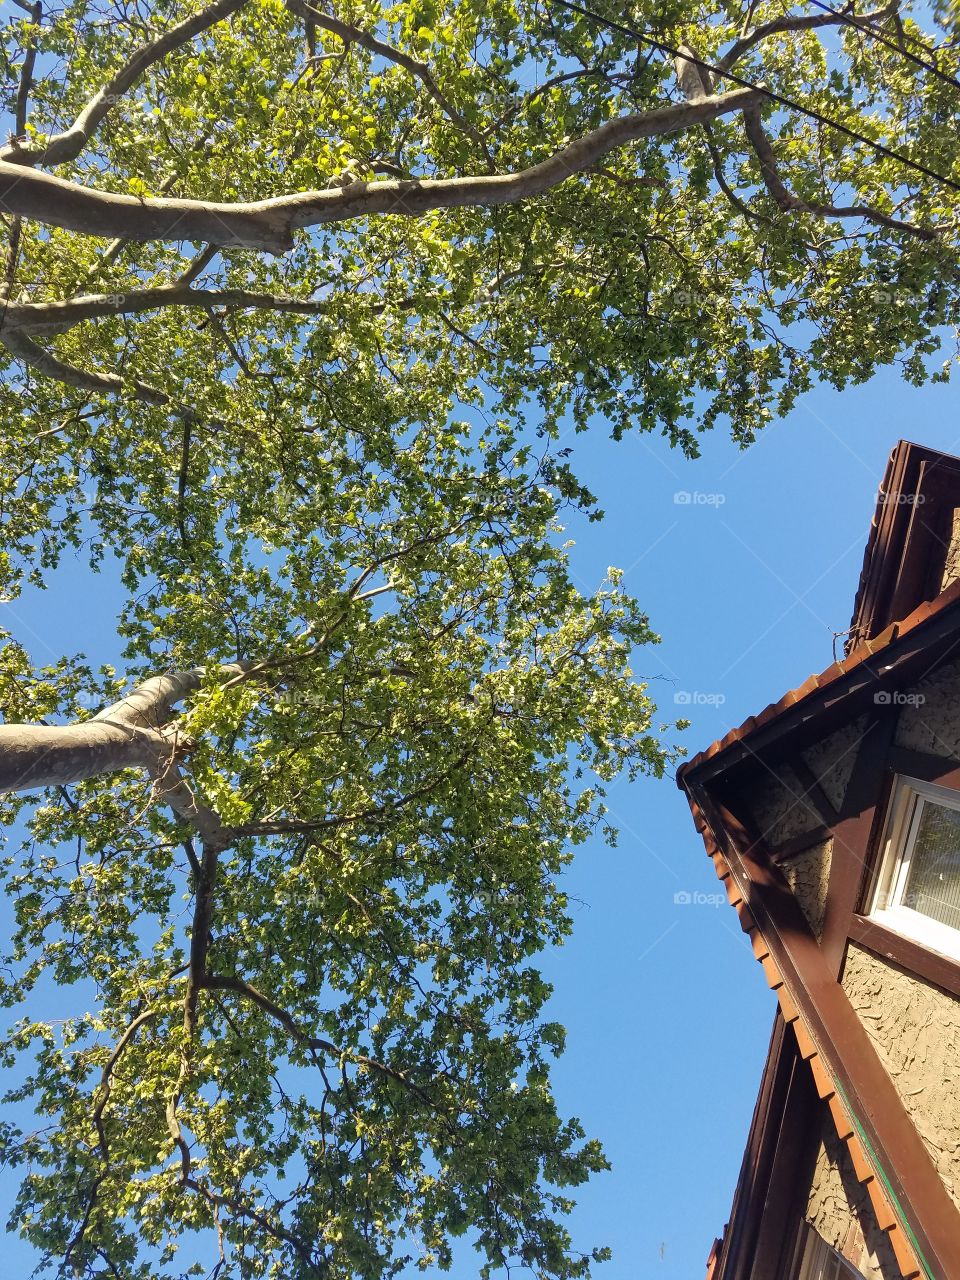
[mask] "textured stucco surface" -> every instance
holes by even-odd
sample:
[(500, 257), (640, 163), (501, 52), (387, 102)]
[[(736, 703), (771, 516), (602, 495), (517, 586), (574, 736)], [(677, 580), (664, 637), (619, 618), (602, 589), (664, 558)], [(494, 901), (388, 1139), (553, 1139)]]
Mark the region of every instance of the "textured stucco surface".
[(922, 703), (904, 705), (898, 717), (896, 741), (900, 747), (927, 752), (960, 761), (960, 659), (944, 665), (926, 679), (904, 691), (905, 695), (923, 698)]
[(811, 830), (821, 823), (821, 818), (809, 798), (804, 796), (804, 788), (791, 769), (786, 767), (781, 770), (783, 781), (770, 774), (759, 780), (751, 787), (750, 798), (754, 819), (760, 834), (767, 844), (774, 848), (788, 840)]
[(953, 582), (960, 578), (960, 509), (953, 509), (951, 531), (940, 590), (943, 590)]
[(801, 753), (803, 759), (819, 782), (834, 808), (840, 809), (848, 786), (861, 741), (869, 722), (865, 715), (858, 718)]
[(828, 1244), (839, 1251), (867, 1280), (900, 1280), (901, 1273), (885, 1233), (880, 1231), (865, 1188), (857, 1182), (846, 1145), (837, 1138), (831, 1119), (827, 1115), (823, 1127), (823, 1134), (817, 1156), (806, 1213), (806, 1218)]
[(870, 952), (850, 944), (844, 970), (842, 985), (865, 1026), (950, 1195), (960, 1206), (960, 1001), (937, 987), (907, 973)]
[(781, 869), (814, 933), (818, 938), (822, 931), (834, 842), (830, 838), (780, 863)]

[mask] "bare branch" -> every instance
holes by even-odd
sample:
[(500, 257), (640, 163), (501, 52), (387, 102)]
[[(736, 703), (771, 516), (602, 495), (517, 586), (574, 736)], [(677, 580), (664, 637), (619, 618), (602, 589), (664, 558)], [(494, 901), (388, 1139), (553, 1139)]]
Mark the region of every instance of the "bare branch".
[(323, 13), (304, 0), (286, 0), (291, 10), (304, 18), (308, 24), (328, 31), (340, 37), (346, 46), (353, 42), (371, 52), (404, 68), (420, 81), (451, 121), (477, 142), (488, 159), (492, 161), (485, 139), (478, 129), (466, 119), (439, 87), (429, 67), (421, 61), (352, 24), (343, 21), (331, 14)]
[(185, 44), (198, 34), (233, 14), (245, 4), (247, 0), (217, 0), (214, 4), (173, 27), (138, 50), (117, 73), (97, 91), (67, 130), (48, 139), (46, 143), (32, 147), (10, 146), (0, 150), (0, 159), (15, 165), (57, 165), (75, 159), (117, 102), (140, 78), (148, 68), (161, 60), (169, 53)]
[(98, 1135), (99, 1144), (104, 1157), (108, 1157), (108, 1147), (102, 1117), (111, 1093), (113, 1074), (127, 1047), (140, 1027), (158, 1015), (158, 1009), (148, 1008), (140, 1013), (129, 1023), (104, 1067), (91, 1118)]
[(595, 165), (601, 157), (638, 139), (668, 134), (760, 104), (767, 94), (763, 88), (742, 88), (689, 103), (674, 104), (609, 121), (540, 162), (516, 173), (412, 181), (356, 182), (346, 187), (286, 195), (257, 202), (230, 204), (171, 198), (139, 198), (83, 186), (0, 159), (0, 205), (11, 213), (86, 234), (139, 241), (190, 240), (252, 248), (277, 253), (290, 249), (297, 229), (381, 214), (415, 217), (436, 209), (507, 205), (537, 196)]
[(719, 187), (730, 203), (747, 219), (762, 223), (768, 223), (772, 221), (764, 215), (754, 212), (743, 202), (730, 185), (725, 175), (723, 157), (716, 143), (713, 132), (709, 124), (705, 124), (703, 128), (715, 178)]
[[(22, 65), (18, 88), (15, 111), (15, 133), (19, 138), (25, 134), (29, 101), (37, 52), (36, 34), (34, 33), (28, 42), (24, 52), (24, 60)], [(42, 6), (40, 0), (36, 0), (32, 7), (27, 8), (31, 23), (36, 27), (42, 22)]]
[(807, 201), (793, 194), (785, 185), (779, 174), (775, 150), (761, 123), (759, 110), (748, 110), (743, 113), (748, 137), (758, 158), (763, 179), (769, 193), (779, 208), (785, 212), (801, 212), (824, 218), (861, 218), (887, 228), (907, 233), (923, 240), (932, 241), (938, 238), (935, 231), (890, 216), (867, 205), (837, 206)]
[(185, 287), (191, 284), (202, 272), (219, 252), (219, 246), (207, 245), (198, 253), (194, 255), (186, 269), (176, 281), (176, 286)]
[(346, 1061), (365, 1067), (399, 1083), (414, 1093), (434, 1109), (437, 1105), (426, 1092), (404, 1073), (364, 1054), (342, 1049), (327, 1040), (308, 1035), (289, 1012), (276, 1004), (250, 984), (240, 979), (226, 976), (208, 975), (202, 982), (204, 989), (231, 991), (248, 999), (281, 1024), (295, 1041), (305, 1048), (326, 1054), (342, 1062)]

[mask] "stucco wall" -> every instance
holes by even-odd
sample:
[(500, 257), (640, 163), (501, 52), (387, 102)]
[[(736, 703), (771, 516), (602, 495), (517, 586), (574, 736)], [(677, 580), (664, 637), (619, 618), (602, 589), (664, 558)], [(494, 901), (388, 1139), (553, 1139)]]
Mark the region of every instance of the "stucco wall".
[(833, 806), (839, 810), (844, 799), (862, 738), (868, 726), (868, 717), (863, 715), (801, 753), (802, 757), (817, 779)]
[(851, 943), (841, 983), (863, 1023), (951, 1196), (960, 1206), (960, 1002), (955, 997)]
[(784, 767), (781, 771), (783, 782), (769, 773), (751, 785), (750, 799), (754, 820), (761, 836), (770, 847), (775, 847), (790, 839), (813, 829), (821, 823), (821, 818), (809, 798), (804, 796), (805, 789), (791, 769)]
[(885, 1233), (880, 1231), (865, 1188), (857, 1182), (846, 1145), (838, 1140), (831, 1118), (827, 1115), (824, 1121), (805, 1217), (826, 1242), (836, 1249), (868, 1280), (900, 1280), (901, 1273)]
[(929, 677), (902, 693), (908, 697), (919, 699), (916, 703), (905, 702), (898, 718), (896, 736), (897, 746), (927, 752), (960, 761), (960, 659), (941, 667)]
[(812, 846), (803, 852), (781, 862), (780, 866), (815, 936), (819, 937), (822, 931), (834, 842), (830, 839)]
[[(750, 800), (754, 821), (767, 844), (772, 848), (823, 825), (824, 818), (807, 793), (807, 784), (801, 782), (788, 763), (779, 770), (782, 781), (771, 773), (765, 773), (754, 781), (750, 789)], [(857, 755), (860, 742), (868, 724), (868, 717), (863, 715), (802, 752), (801, 757), (819, 783), (831, 804), (839, 810), (843, 802)]]

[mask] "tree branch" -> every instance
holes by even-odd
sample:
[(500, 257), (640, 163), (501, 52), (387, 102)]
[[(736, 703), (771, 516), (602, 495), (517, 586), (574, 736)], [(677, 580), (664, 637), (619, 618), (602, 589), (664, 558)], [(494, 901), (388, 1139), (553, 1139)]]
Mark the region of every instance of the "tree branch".
[(365, 1055), (339, 1048), (331, 1042), (321, 1038), (311, 1036), (303, 1030), (290, 1013), (275, 1003), (250, 984), (240, 979), (227, 976), (209, 975), (202, 982), (204, 989), (231, 991), (248, 999), (281, 1024), (294, 1040), (304, 1048), (324, 1053), (335, 1059), (363, 1066), (401, 1084), (421, 1098), (431, 1108), (437, 1109), (437, 1105), (424, 1090), (403, 1073), (378, 1060)]
[(158, 1015), (158, 1009), (148, 1008), (140, 1013), (129, 1023), (104, 1067), (91, 1118), (97, 1131), (99, 1144), (105, 1160), (108, 1156), (108, 1146), (102, 1118), (111, 1093), (113, 1073), (128, 1045), (140, 1027)]
[(5, 338), (10, 331), (40, 335), (61, 333), (84, 321), (115, 315), (131, 315), (172, 306), (182, 306), (209, 311), (219, 307), (238, 309), (253, 308), (308, 315), (324, 314), (328, 305), (320, 300), (277, 295), (236, 288), (212, 289), (191, 289), (182, 277), (176, 284), (105, 294), (82, 295), (65, 301), (35, 302), (9, 302), (0, 320), (0, 334)]
[(295, 230), (379, 214), (417, 217), (435, 209), (503, 206), (534, 197), (591, 168), (602, 156), (640, 138), (665, 135), (759, 104), (766, 97), (763, 88), (740, 88), (730, 92), (614, 119), (560, 149), (547, 159), (515, 173), (407, 181), (359, 182), (340, 188), (294, 194), (248, 203), (229, 204), (173, 198), (141, 198), (89, 188), (0, 159), (0, 203), (8, 212), (89, 235), (144, 241), (191, 240), (283, 253), (291, 247)]
[[(14, 132), (19, 137), (25, 134), (29, 100), (32, 84), (37, 52), (36, 32), (35, 31), (26, 46), (18, 87), (15, 110), (15, 123)], [(31, 24), (36, 28), (42, 22), (42, 6), (39, 0), (27, 9)]]
[(120, 70), (94, 94), (68, 129), (48, 139), (46, 143), (31, 147), (9, 146), (0, 150), (0, 160), (22, 166), (63, 164), (76, 158), (116, 103), (140, 78), (149, 67), (160, 61), (169, 53), (185, 44), (195, 36), (231, 15), (245, 4), (247, 0), (217, 0), (214, 4), (170, 29), (136, 51)]
[(736, 41), (730, 49), (717, 63), (717, 70), (729, 71), (742, 56), (758, 43), (775, 34), (813, 30), (828, 26), (846, 24), (852, 17), (867, 24), (881, 22), (899, 7), (899, 0), (893, 0), (882, 8), (858, 18), (853, 12), (852, 3), (841, 12), (808, 16), (784, 16), (762, 24)]
[[(184, 1086), (190, 1074), (193, 1044), (197, 1027), (197, 1006), (200, 992), (204, 986), (212, 920), (219, 851), (223, 846), (223, 829), (218, 817), (201, 805), (200, 821), (194, 820), (204, 839), (192, 924), (189, 963), (183, 1003), (182, 1041), (177, 1082), (167, 1100), (165, 1113), (168, 1130), (181, 1155), (181, 1182), (186, 1183), (190, 1177), (191, 1157), (189, 1145), (183, 1135), (179, 1121), (178, 1110)], [(202, 828), (209, 824), (211, 818), (216, 828), (208, 838)], [(192, 795), (181, 779), (177, 785), (186, 791), (196, 808)]]
[(466, 119), (439, 87), (429, 67), (424, 63), (356, 26), (320, 11), (305, 0), (287, 0), (288, 7), (311, 24), (337, 35), (345, 44), (356, 43), (370, 52), (404, 68), (421, 82), (449, 119), (478, 143), (488, 160), (492, 161), (485, 138), (473, 124)]
[(0, 343), (14, 356), (39, 373), (70, 386), (91, 392), (119, 393), (131, 388), (137, 400), (156, 406), (164, 406), (170, 404), (170, 398), (165, 392), (138, 379), (126, 380), (119, 375), (84, 370), (61, 359), (43, 348), (25, 333), (16, 329), (4, 328), (0, 336)]
[(779, 208), (785, 212), (801, 212), (824, 218), (861, 218), (883, 227), (904, 232), (926, 241), (938, 240), (937, 232), (890, 216), (867, 205), (837, 206), (807, 201), (791, 192), (780, 177), (775, 150), (762, 125), (759, 110), (749, 109), (744, 112), (746, 132), (759, 161), (763, 180), (769, 193)]
[(177, 817), (190, 825), (202, 839), (205, 847), (216, 852), (228, 846), (236, 836), (235, 830), (225, 827), (219, 815), (201, 799), (195, 793), (183, 776), (176, 761), (176, 747), (170, 755), (151, 768), (156, 784), (157, 796), (171, 808)]

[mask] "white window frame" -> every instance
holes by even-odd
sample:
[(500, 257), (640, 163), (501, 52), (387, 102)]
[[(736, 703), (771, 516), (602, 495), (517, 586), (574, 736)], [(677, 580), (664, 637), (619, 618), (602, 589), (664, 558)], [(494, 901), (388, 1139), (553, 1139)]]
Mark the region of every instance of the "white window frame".
[(868, 918), (953, 960), (960, 960), (960, 930), (935, 920), (901, 902), (909, 876), (911, 857), (923, 803), (927, 799), (960, 813), (960, 791), (899, 775), (895, 778), (881, 848), (881, 856), (869, 901)]
[(798, 1249), (799, 1257), (793, 1273), (797, 1280), (863, 1280), (862, 1274), (858, 1271), (836, 1250), (829, 1245), (809, 1223), (805, 1223)]

